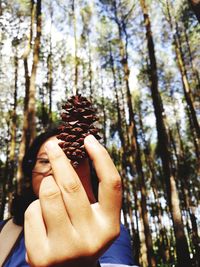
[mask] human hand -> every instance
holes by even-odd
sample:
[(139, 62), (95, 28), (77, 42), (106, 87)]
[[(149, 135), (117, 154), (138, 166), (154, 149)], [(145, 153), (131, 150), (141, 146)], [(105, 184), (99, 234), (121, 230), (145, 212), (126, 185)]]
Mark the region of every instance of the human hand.
[(78, 176), (60, 147), (55, 143), (51, 141), (47, 142), (46, 147), (47, 154), (52, 167), (53, 175), (48, 176), (43, 179), (40, 186), (39, 199), (33, 202), (28, 208), (25, 214), (25, 241), (27, 253), (27, 260), (30, 265), (39, 267), (50, 266), (55, 266), (76, 267), (83, 266), (92, 267), (96, 266), (98, 259), (110, 245), (119, 234), (120, 226), (121, 193), (122, 194), (120, 177), (110, 157), (107, 152), (92, 135), (85, 138), (85, 147), (91, 160), (93, 161), (99, 181), (99, 187), (98, 202), (91, 204), (88, 199), (87, 195)]

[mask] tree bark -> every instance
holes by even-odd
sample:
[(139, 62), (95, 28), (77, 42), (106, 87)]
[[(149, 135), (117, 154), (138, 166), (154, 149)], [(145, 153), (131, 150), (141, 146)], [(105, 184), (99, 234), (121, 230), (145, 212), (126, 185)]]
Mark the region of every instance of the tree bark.
[(47, 75), (48, 85), (48, 95), (49, 101), (48, 118), (48, 126), (51, 126), (52, 122), (52, 101), (53, 83), (53, 64), (52, 60), (53, 56), (52, 47), (52, 26), (53, 8), (51, 3), (51, 21), (50, 30), (49, 47), (49, 53), (47, 59), (47, 63), (48, 71)]
[(74, 84), (73, 93), (74, 95), (78, 94), (78, 65), (79, 65), (77, 53), (78, 52), (77, 37), (76, 21), (75, 6), (75, 0), (72, 0), (72, 13), (73, 23), (74, 39)]
[[(5, 163), (4, 171), (2, 175), (2, 184), (3, 182), (2, 189), (2, 194), (0, 195), (1, 199), (0, 219), (1, 220), (5, 219), (4, 218), (5, 207), (7, 202), (7, 197), (8, 189), (7, 191), (8, 185), (8, 180), (7, 178), (9, 174), (9, 142), (7, 137), (5, 147), (6, 148)], [(9, 127), (10, 129), (10, 122), (8, 119), (7, 124), (8, 128), (7, 132), (7, 136), (9, 136), (10, 132)]]
[[(15, 159), (16, 153), (15, 154), (16, 147), (16, 143), (17, 123), (17, 111), (16, 113), (17, 108), (17, 104), (18, 86), (18, 67), (19, 69), (18, 54), (17, 49), (16, 47), (15, 52), (16, 54), (14, 58), (15, 70), (15, 79), (13, 104), (13, 108), (11, 111), (11, 116), (10, 135), (10, 140), (9, 159), (9, 166), (8, 183), (8, 194), (10, 195), (9, 198), (11, 198), (11, 199), (10, 203), (12, 201), (12, 193), (10, 192), (13, 192), (14, 180), (16, 169)], [(10, 206), (9, 209), (10, 211)]]
[(145, 0), (140, 0), (140, 2), (144, 18), (144, 22), (146, 31), (147, 44), (150, 62), (150, 72), (151, 88), (151, 92), (156, 120), (156, 124), (158, 137), (159, 150), (162, 163), (163, 171), (165, 178), (168, 201), (173, 223), (174, 231), (176, 242), (177, 261), (179, 267), (183, 267), (190, 266), (191, 264), (188, 245), (184, 230), (179, 202), (179, 198), (176, 185), (175, 178), (172, 168), (172, 160), (170, 152), (170, 143), (169, 136), (167, 132), (166, 126), (163, 115), (164, 115), (164, 110), (161, 97), (158, 88), (157, 63), (156, 62), (155, 52), (150, 20)]
[(50, 50), (47, 60), (48, 72), (47, 76), (48, 74), (48, 96), (49, 100), (48, 117), (48, 125), (49, 127), (52, 123), (52, 100), (53, 84), (53, 70), (52, 55), (53, 57), (52, 50), (52, 46), (50, 43)]
[[(19, 151), (18, 166), (17, 175), (18, 193), (22, 192), (21, 191), (22, 181), (22, 163), (23, 157), (29, 146), (33, 140), (35, 136), (36, 132), (35, 117), (35, 95), (36, 91), (35, 84), (37, 67), (39, 60), (40, 43), (41, 33), (41, 0), (37, 0), (36, 9), (36, 34), (33, 51), (33, 60), (32, 64), (31, 77), (29, 78), (28, 70), (28, 66), (27, 62), (29, 53), (30, 55), (30, 51), (28, 48), (28, 53), (25, 62), (25, 73), (26, 85), (25, 108), (24, 114), (23, 131)], [(34, 3), (32, 0), (32, 4), (30, 37), (32, 36), (33, 22), (33, 17)]]
[(91, 48), (90, 37), (88, 32), (88, 52), (89, 64), (88, 69), (89, 67), (88, 73), (89, 79), (89, 83), (90, 99), (92, 103), (93, 101), (93, 95), (94, 93), (92, 83), (93, 78), (92, 71), (92, 59), (91, 52), (92, 52)]
[(107, 127), (106, 126), (106, 122), (107, 118), (106, 114), (105, 99), (104, 94), (103, 79), (101, 71), (100, 73), (100, 80), (101, 96), (101, 105), (103, 113), (103, 138), (105, 148), (107, 145), (107, 140), (106, 131)]

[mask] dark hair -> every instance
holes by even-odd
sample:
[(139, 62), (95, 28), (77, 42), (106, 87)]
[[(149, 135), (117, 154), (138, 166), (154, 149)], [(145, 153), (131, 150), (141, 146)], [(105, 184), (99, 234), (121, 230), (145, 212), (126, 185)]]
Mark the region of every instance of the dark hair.
[(47, 130), (36, 137), (27, 151), (24, 156), (22, 163), (23, 180), (22, 191), (20, 195), (16, 193), (14, 196), (12, 203), (11, 209), (11, 213), (13, 216), (14, 222), (19, 225), (23, 225), (24, 219), (24, 215), (25, 211), (30, 204), (32, 202), (37, 199), (33, 191), (31, 180), (32, 180), (32, 171), (35, 165), (37, 155), (42, 145), (46, 141), (51, 137), (56, 135), (60, 132), (57, 128), (53, 128)]
[(41, 147), (50, 137), (55, 136), (58, 134), (59, 134), (59, 130), (57, 128), (53, 128), (48, 130), (36, 137), (25, 155), (23, 159), (22, 166), (22, 170), (25, 178), (27, 178), (31, 179), (32, 177), (32, 171), (35, 165), (36, 161), (37, 155)]
[[(19, 196), (18, 194), (15, 195), (12, 203), (11, 212), (14, 218), (14, 222), (19, 225), (23, 225), (24, 219), (24, 215), (25, 211), (30, 204), (32, 202), (37, 199), (33, 191), (32, 186), (31, 179), (32, 181), (32, 171), (35, 165), (36, 161), (37, 155), (41, 147), (50, 137), (55, 136), (60, 133), (59, 132), (58, 128), (54, 128), (48, 130), (36, 137), (26, 153), (23, 159), (22, 164), (22, 169), (24, 177), (24, 181), (23, 185), (22, 192)], [(92, 185), (94, 194), (97, 200), (98, 194), (98, 179), (95, 171), (92, 165), (92, 162), (89, 160), (92, 179)]]

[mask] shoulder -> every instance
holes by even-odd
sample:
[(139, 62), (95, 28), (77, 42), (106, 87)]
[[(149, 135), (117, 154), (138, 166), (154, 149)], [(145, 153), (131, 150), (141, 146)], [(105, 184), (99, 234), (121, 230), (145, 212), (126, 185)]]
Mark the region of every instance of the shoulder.
[(131, 241), (129, 233), (125, 227), (121, 223), (120, 231), (120, 235), (103, 255), (100, 259), (101, 266), (109, 267), (114, 266), (118, 267), (123, 266), (123, 267), (128, 266), (134, 266), (135, 264), (132, 254)]
[(11, 218), (4, 220), (0, 221), (0, 233), (1, 231), (4, 226), (10, 219)]
[(4, 266), (5, 267), (16, 266), (25, 267), (29, 267), (25, 259), (25, 254), (26, 252), (24, 238), (23, 232), (19, 239), (17, 243), (13, 249), (11, 254), (7, 260)]

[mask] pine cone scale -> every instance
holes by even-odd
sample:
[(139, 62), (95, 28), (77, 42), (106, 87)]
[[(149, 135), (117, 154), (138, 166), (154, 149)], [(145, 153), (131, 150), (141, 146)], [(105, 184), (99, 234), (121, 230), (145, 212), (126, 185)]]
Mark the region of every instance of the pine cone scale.
[(59, 128), (60, 132), (57, 136), (58, 139), (63, 140), (59, 144), (65, 153), (68, 158), (72, 161), (72, 164), (75, 168), (80, 162), (80, 161), (87, 157), (87, 154), (84, 147), (84, 139), (87, 135), (92, 134), (98, 139), (101, 137), (98, 135), (99, 129), (95, 127), (94, 123), (98, 120), (97, 116), (94, 114), (98, 111), (92, 107), (92, 103), (84, 97), (80, 95), (75, 95), (68, 99), (68, 100), (62, 107), (64, 110), (61, 115), (63, 123)]

